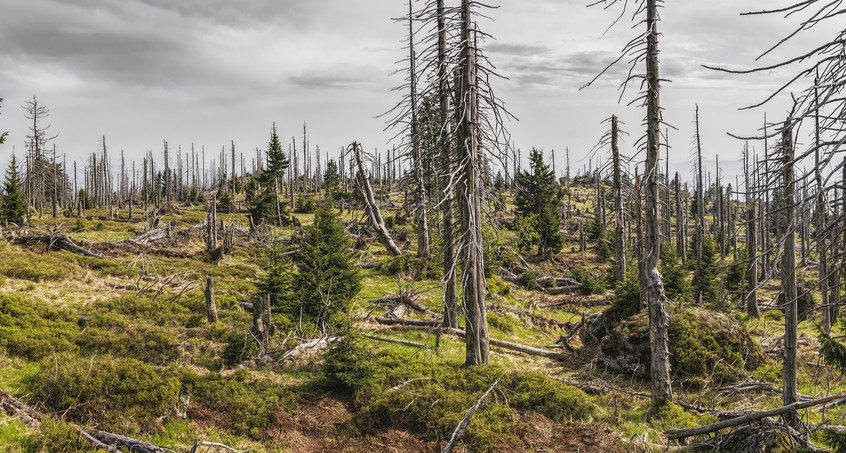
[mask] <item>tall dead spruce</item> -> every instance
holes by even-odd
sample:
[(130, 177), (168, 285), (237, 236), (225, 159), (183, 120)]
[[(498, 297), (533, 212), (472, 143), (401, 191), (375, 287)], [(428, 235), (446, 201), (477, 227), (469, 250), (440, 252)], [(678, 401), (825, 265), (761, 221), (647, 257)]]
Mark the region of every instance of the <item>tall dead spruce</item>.
[[(659, 6), (663, 4), (663, 0), (640, 0), (634, 3), (637, 16), (644, 14), (646, 30), (626, 45), (618, 58), (587, 85), (590, 85), (612, 66), (627, 58), (633, 66), (645, 63), (645, 74), (639, 76), (634, 72), (623, 84), (624, 93), (629, 81), (639, 78), (644, 79), (645, 92), (637, 99), (642, 99), (646, 108), (646, 136), (638, 142), (645, 147), (646, 157), (643, 182), (645, 226), (642, 253), (638, 260), (640, 289), (648, 307), (651, 356), (651, 379), (653, 408), (672, 400), (672, 388), (670, 377), (668, 334), (668, 316), (662, 278), (658, 266), (661, 243), (661, 223), (659, 207), (659, 157), (661, 137), (660, 130), (662, 123), (660, 100), (660, 82), (658, 52), (658, 38)], [(621, 15), (625, 15), (630, 4), (623, 0), (602, 0), (590, 4), (608, 7), (619, 5), (623, 10)]]
[[(482, 216), (486, 204), (494, 202), (495, 197), (486, 195), (483, 178), (494, 158), (504, 164), (508, 140), (502, 120), (508, 114), (493, 92), (489, 82), (497, 76), (478, 45), (487, 36), (478, 30), (478, 19), (483, 17), (477, 10), (487, 6), (471, 0), (462, 0), (459, 7), (446, 7), (443, 0), (430, 0), (419, 10), (411, 15), (421, 22), (420, 61), (427, 63), (417, 67), (417, 79), (431, 82), (419, 90), (418, 96), (438, 100), (440, 136), (437, 140), (440, 161), (438, 198), (432, 201), (442, 209), (444, 234), (445, 302), (444, 324), (457, 325), (457, 298), (456, 269), (461, 269), (462, 308), (466, 319), (466, 363), (470, 365), (485, 364), (490, 361), (485, 295), (486, 291), (482, 231), (483, 222), (490, 221)], [(458, 221), (452, 220), (455, 213)]]
[(387, 114), (391, 115), (388, 128), (403, 126), (400, 135), (404, 136), (400, 143), (401, 153), (410, 158), (412, 171), (418, 246), (417, 256), (421, 258), (428, 258), (430, 254), (429, 233), (427, 215), (427, 192), (424, 177), (419, 116), (418, 65), (418, 56), (415, 50), (415, 24), (416, 18), (413, 0), (408, 0), (408, 15), (398, 21), (407, 22), (408, 30), (408, 76), (405, 84), (398, 87), (396, 91), (407, 91), (400, 102), (391, 110)]

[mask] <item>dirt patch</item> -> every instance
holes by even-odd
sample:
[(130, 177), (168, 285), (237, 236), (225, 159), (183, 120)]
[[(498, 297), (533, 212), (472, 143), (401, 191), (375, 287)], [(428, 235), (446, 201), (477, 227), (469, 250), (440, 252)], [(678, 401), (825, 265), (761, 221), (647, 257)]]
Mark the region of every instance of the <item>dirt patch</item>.
[(613, 453), (625, 451), (620, 437), (607, 429), (592, 425), (567, 424), (563, 425), (553, 422), (539, 414), (527, 414), (519, 418), (512, 431), (522, 444), (509, 446), (501, 451), (541, 451), (567, 453), (571, 452), (590, 453)]

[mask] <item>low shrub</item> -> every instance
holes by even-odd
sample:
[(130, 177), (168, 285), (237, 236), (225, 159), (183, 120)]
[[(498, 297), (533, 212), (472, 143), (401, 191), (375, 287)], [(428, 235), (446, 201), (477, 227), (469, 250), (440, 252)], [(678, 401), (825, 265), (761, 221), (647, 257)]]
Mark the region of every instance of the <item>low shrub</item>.
[(54, 421), (46, 417), (42, 422), (39, 430), (29, 440), (28, 449), (23, 451), (34, 453), (60, 453), (91, 452), (91, 444), (87, 440), (83, 439), (78, 430), (71, 424), (61, 421)]
[(0, 293), (0, 346), (4, 347), (10, 355), (20, 356), (32, 360), (36, 360), (58, 351), (75, 351), (76, 347), (73, 342), (79, 330), (70, 312), (53, 308), (36, 299), (16, 293)]
[(333, 391), (353, 394), (357, 425), (364, 433), (386, 428), (409, 430), (430, 438), (448, 438), (451, 432), (486, 390), (500, 377), (496, 392), (504, 398), (489, 395), (469, 424), (463, 438), (469, 451), (487, 451), (495, 449), (512, 438), (511, 427), (518, 411), (535, 411), (554, 421), (561, 422), (585, 418), (595, 413), (595, 406), (584, 393), (539, 373), (527, 372), (507, 372), (499, 366), (464, 367), (461, 363), (435, 363), (383, 350), (372, 352), (354, 337), (334, 344), (328, 353), (325, 364), (327, 383)]
[(10, 278), (27, 280), (38, 283), (45, 281), (61, 281), (70, 276), (73, 270), (72, 261), (65, 260), (63, 254), (58, 254), (54, 253), (42, 254), (27, 253), (12, 251), (4, 251), (2, 260), (0, 260), (0, 274)]
[(184, 381), (191, 391), (193, 406), (213, 411), (225, 417), (226, 421), (225, 425), (236, 434), (249, 436), (254, 439), (263, 439), (274, 421), (276, 413), (292, 410), (300, 398), (291, 390), (272, 381), (254, 378), (247, 370), (241, 369), (233, 373), (225, 376), (215, 373), (206, 374), (202, 376), (190, 373), (183, 376)]
[(85, 358), (65, 353), (43, 360), (40, 371), (27, 382), (33, 397), (55, 412), (60, 412), (77, 421), (96, 424), (116, 432), (134, 432), (138, 430), (155, 430), (160, 424), (158, 420), (172, 411), (180, 388), (180, 381), (168, 373), (160, 373), (152, 366), (132, 358), (119, 358), (105, 355)]

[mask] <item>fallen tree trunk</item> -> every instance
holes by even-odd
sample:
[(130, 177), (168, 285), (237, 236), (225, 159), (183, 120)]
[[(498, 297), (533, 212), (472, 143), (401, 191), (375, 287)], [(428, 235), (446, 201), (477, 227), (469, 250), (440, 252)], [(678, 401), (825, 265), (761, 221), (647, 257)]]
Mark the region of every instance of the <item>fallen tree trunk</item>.
[(412, 319), (399, 319), (384, 317), (374, 317), (375, 321), (380, 324), (387, 325), (403, 325), (408, 326), (431, 327), (441, 326), (441, 320)]
[[(506, 349), (525, 353), (531, 355), (540, 356), (555, 360), (561, 360), (567, 356), (560, 353), (520, 344), (498, 339), (490, 338), (490, 344)], [(443, 328), (442, 332), (453, 334), (462, 338), (466, 337), (466, 332), (460, 329), (448, 328)]]
[(13, 241), (17, 243), (39, 242), (47, 244), (49, 248), (54, 247), (84, 256), (102, 259), (106, 259), (104, 256), (91, 252), (80, 247), (68, 238), (62, 234), (46, 234), (44, 235), (34, 235), (13, 237)]
[(845, 397), (846, 393), (840, 393), (838, 394), (805, 402), (797, 402), (789, 405), (774, 409), (765, 411), (754, 412), (738, 417), (695, 428), (683, 429), (672, 429), (664, 431), (669, 440), (677, 440), (713, 432), (726, 428), (737, 426), (762, 419), (768, 417), (772, 417), (827, 403)]
[(381, 212), (376, 202), (362, 161), (361, 152), (361, 145), (357, 143), (353, 143), (350, 148), (354, 155), (359, 170), (356, 179), (364, 196), (369, 219), (376, 232), (379, 239), (391, 256), (399, 256), (401, 252), (391, 237), (382, 217)]
[(157, 445), (124, 436), (102, 431), (92, 429), (87, 432), (90, 436), (103, 443), (111, 446), (127, 448), (134, 453), (171, 453), (171, 450), (166, 449)]
[(378, 341), (408, 346), (420, 349), (427, 349), (429, 345), (398, 339), (382, 337), (366, 334), (362, 334), (363, 337), (373, 340)]
[[(91, 443), (92, 448), (110, 453), (123, 453), (118, 447), (125, 448), (134, 453), (174, 453), (174, 451), (151, 443), (112, 433), (94, 429), (86, 430), (78, 425), (72, 424), (79, 434)], [(12, 416), (17, 417), (27, 425), (34, 429), (39, 429), (44, 416), (40, 413), (7, 393), (0, 391), (0, 407)], [(220, 449), (233, 453), (245, 453), (220, 443), (203, 441), (197, 441), (190, 451), (195, 453), (198, 447), (202, 446)]]
[[(402, 326), (406, 327), (410, 330), (417, 330), (427, 328), (440, 328), (441, 332), (451, 334), (463, 338), (467, 335), (464, 330), (442, 327), (439, 320), (398, 319), (384, 318), (375, 318), (375, 320), (381, 324), (393, 326)], [(563, 360), (566, 356), (560, 353), (543, 349), (502, 340), (491, 338), (490, 344), (501, 348), (520, 352), (531, 355), (545, 357), (554, 360)]]

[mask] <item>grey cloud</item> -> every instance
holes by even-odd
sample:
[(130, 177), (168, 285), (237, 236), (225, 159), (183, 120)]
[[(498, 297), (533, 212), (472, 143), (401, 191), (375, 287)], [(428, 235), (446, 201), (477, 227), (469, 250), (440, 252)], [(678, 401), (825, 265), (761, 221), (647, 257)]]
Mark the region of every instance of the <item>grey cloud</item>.
[[(595, 77), (612, 62), (617, 56), (611, 52), (597, 51), (585, 51), (539, 58), (529, 54), (519, 57), (515, 56), (498, 62), (505, 74), (517, 83), (524, 86), (542, 86), (575, 89), (580, 87), (587, 83)], [(598, 83), (612, 82), (616, 84), (622, 81), (628, 70), (624, 62), (620, 62), (605, 73)]]
[(487, 49), (494, 54), (515, 55), (519, 56), (547, 54), (551, 49), (545, 45), (537, 44), (514, 44), (495, 42), (487, 46)]
[(335, 73), (330, 72), (317, 74), (302, 74), (290, 76), (286, 79), (293, 85), (301, 88), (312, 89), (339, 89), (360, 87), (369, 83), (370, 79), (363, 77), (356, 77)]

